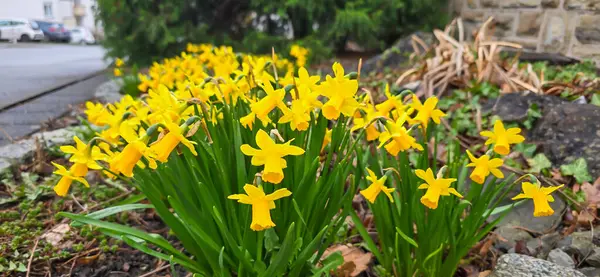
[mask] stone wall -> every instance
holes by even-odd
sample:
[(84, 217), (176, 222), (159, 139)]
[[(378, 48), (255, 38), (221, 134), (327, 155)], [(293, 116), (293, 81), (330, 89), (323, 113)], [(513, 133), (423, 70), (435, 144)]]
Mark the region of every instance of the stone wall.
[(599, 63), (600, 59), (600, 0), (454, 0), (452, 3), (454, 11), (462, 17), (467, 35), (472, 38), (473, 32), (490, 16), (494, 16), (494, 23), (491, 27), (494, 31), (494, 36), (503, 40), (522, 44), (525, 48), (542, 52), (560, 53), (569, 56), (585, 59), (592, 59)]

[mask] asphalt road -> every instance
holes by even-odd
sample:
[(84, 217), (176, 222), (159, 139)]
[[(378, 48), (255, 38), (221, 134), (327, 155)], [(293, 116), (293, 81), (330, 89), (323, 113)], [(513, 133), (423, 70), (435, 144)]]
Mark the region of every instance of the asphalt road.
[(0, 110), (46, 91), (54, 89), (85, 78), (106, 68), (109, 64), (103, 60), (105, 52), (101, 46), (87, 46), (60, 44), (24, 43), (15, 44), (6, 43), (0, 43)]

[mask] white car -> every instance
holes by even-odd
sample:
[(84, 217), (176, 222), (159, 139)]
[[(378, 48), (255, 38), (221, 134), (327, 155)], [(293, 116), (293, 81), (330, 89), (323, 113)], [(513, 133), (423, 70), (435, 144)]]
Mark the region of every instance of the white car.
[(71, 38), (70, 42), (72, 43), (79, 44), (93, 44), (96, 42), (94, 37), (91, 32), (87, 29), (83, 27), (76, 27), (70, 30)]
[(17, 18), (0, 18), (0, 39), (3, 40), (35, 41), (40, 41), (44, 39), (44, 35), (39, 26), (35, 21), (25, 19)]

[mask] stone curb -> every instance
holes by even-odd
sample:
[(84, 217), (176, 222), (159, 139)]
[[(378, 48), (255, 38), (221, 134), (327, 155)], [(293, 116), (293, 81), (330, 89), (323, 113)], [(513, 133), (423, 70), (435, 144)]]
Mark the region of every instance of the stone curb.
[(73, 143), (73, 137), (77, 132), (75, 127), (69, 127), (46, 132), (40, 132), (33, 134), (30, 138), (21, 140), (14, 143), (3, 146), (0, 147), (0, 174), (1, 174), (9, 170), (12, 166), (22, 162), (26, 159), (32, 157), (36, 150), (36, 139), (45, 148), (49, 148)]

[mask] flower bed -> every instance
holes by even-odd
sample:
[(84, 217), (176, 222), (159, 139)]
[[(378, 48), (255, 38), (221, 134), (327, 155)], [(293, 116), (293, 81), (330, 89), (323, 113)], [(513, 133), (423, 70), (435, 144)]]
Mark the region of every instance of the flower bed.
[[(367, 90), (359, 90), (359, 74), (352, 72), (347, 74), (340, 64), (333, 64), (333, 76), (310, 75), (303, 66), (302, 51), (295, 49), (296, 63), (275, 56), (258, 56), (235, 53), (229, 46), (189, 45), (187, 52), (152, 66), (147, 75), (140, 75), (139, 90), (148, 93), (137, 99), (127, 95), (119, 102), (106, 105), (89, 103), (86, 113), (90, 123), (104, 128), (86, 143), (76, 138), (76, 145), (60, 148), (71, 155), (69, 168), (56, 164), (61, 179), (54, 188), (58, 195), (66, 195), (73, 181), (88, 185), (84, 177), (90, 169), (101, 171), (108, 176), (121, 179), (142, 191), (156, 212), (181, 242), (183, 248), (176, 248), (164, 238), (128, 226), (102, 221), (102, 216), (85, 216), (67, 213), (61, 215), (95, 227), (141, 251), (182, 266), (199, 275), (278, 276), (302, 276), (327, 273), (344, 263), (340, 252), (322, 258), (326, 248), (340, 240), (339, 232), (350, 216), (367, 249), (377, 258), (379, 273), (399, 276), (452, 276), (471, 247), (487, 234), (513, 205), (498, 206), (511, 187), (522, 183), (523, 192), (513, 199), (533, 198), (536, 217), (553, 214), (551, 193), (560, 187), (545, 188), (530, 174), (514, 179), (498, 170), (512, 146), (523, 141), (519, 128), (505, 128), (500, 120), (495, 120), (493, 130), (481, 132), (490, 148), (478, 157), (456, 146), (441, 158), (436, 144), (448, 133), (437, 125), (445, 114), (436, 107), (438, 99), (433, 96), (422, 101), (408, 90), (395, 94), (387, 90), (386, 101), (376, 104)], [(373, 240), (351, 202), (358, 191), (369, 203), (379, 240)], [(126, 205), (113, 207), (103, 216), (138, 207)], [(494, 221), (487, 222), (489, 216), (498, 215)]]

